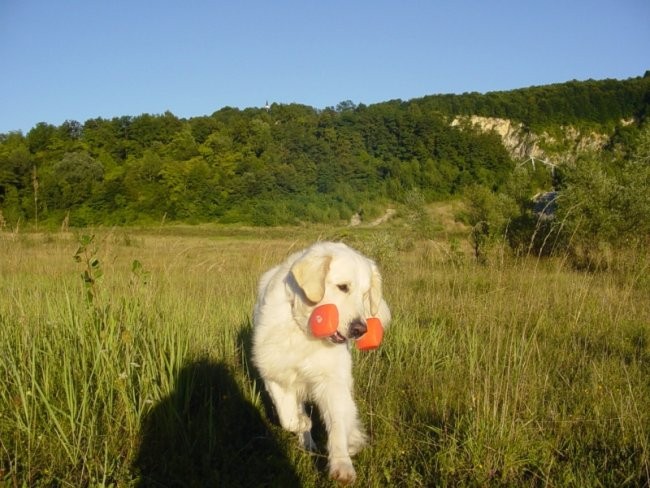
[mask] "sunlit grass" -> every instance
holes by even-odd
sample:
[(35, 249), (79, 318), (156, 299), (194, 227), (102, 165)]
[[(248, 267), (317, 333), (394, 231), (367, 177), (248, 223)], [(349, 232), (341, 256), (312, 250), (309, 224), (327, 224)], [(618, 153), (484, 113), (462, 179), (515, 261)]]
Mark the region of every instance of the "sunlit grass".
[(632, 265), (608, 272), (577, 273), (558, 260), (518, 259), (496, 249), (487, 265), (478, 265), (448, 242), (411, 239), (394, 229), (333, 230), (313, 228), (276, 230), (191, 228), (173, 231), (98, 231), (88, 249), (104, 275), (91, 284), (81, 279), (85, 264), (73, 261), (80, 243), (78, 234), (0, 234), (0, 377), (0, 479), (10, 484), (78, 486), (95, 484), (148, 485), (154, 482), (191, 485), (252, 486), (329, 485), (322, 457), (305, 454), (272, 422), (273, 414), (248, 359), (251, 313), (259, 275), (293, 251), (318, 238), (341, 238), (381, 262), (386, 296), (395, 318), (380, 350), (369, 354), (356, 351), (356, 397), (372, 442), (355, 460), (360, 486), (505, 485), (617, 486), (649, 483), (650, 389), (650, 288), (647, 255), (633, 255)]

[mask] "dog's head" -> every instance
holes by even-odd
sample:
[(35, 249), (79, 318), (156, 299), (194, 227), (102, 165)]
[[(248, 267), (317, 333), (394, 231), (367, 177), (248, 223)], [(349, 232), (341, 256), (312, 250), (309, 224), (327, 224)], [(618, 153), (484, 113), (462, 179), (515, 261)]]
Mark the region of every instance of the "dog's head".
[(378, 316), (382, 307), (382, 283), (381, 276), (375, 263), (342, 243), (319, 243), (306, 250), (292, 265), (290, 275), (297, 289), (294, 301), (293, 315), (299, 323), (307, 328), (307, 319), (314, 308), (321, 304), (330, 303), (336, 305), (339, 315), (339, 325), (336, 333), (329, 337), (333, 343), (342, 343), (349, 339), (357, 339), (366, 332), (366, 318)]

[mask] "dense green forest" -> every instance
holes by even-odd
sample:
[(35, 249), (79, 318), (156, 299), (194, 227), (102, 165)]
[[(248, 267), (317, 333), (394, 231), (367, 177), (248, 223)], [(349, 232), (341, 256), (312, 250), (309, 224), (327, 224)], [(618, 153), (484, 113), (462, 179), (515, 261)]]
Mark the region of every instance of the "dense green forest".
[(416, 101), (422, 108), (457, 115), (478, 115), (488, 117), (505, 118), (520, 122), (532, 129), (544, 129), (551, 125), (584, 124), (609, 125), (614, 126), (624, 119), (633, 117), (638, 120), (645, 118), (650, 104), (650, 72), (646, 72), (645, 76), (623, 81), (609, 79), (605, 80), (572, 81), (567, 83), (533, 87), (503, 92), (493, 92), (485, 94), (467, 93), (460, 95), (438, 95), (425, 97)]
[[(476, 186), (499, 192), (511, 183), (516, 165), (496, 134), (450, 125), (451, 116), (472, 114), (510, 118), (533, 128), (582, 123), (605, 128), (612, 136), (610, 149), (624, 155), (635, 143), (650, 106), (650, 75), (626, 80), (585, 81), (483, 94), (437, 95), (406, 101), (397, 100), (366, 106), (347, 101), (323, 110), (295, 104), (244, 109), (223, 108), (208, 116), (181, 119), (170, 113), (63, 122), (60, 126), (40, 122), (26, 134), (15, 132), (0, 135), (0, 226), (12, 228), (21, 222), (57, 228), (64, 221), (72, 226), (129, 224), (166, 221), (201, 222), (235, 222), (268, 225), (303, 222), (333, 222), (349, 218), (354, 212), (370, 215), (387, 202), (400, 202), (414, 189), (426, 202), (463, 194)], [(623, 119), (635, 119), (632, 125), (623, 125)]]

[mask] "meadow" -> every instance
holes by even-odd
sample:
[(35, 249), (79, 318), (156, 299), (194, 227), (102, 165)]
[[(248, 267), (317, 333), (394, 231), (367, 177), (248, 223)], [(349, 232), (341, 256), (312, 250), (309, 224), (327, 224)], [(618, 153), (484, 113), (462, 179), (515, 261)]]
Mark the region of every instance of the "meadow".
[[(573, 270), (563, 258), (515, 257), (496, 246), (485, 263), (476, 263), (457, 238), (423, 239), (395, 224), (368, 228), (301, 227), (262, 229), (207, 226), (148, 229), (100, 229), (66, 233), (0, 232), (0, 486), (334, 486), (327, 478), (326, 456), (300, 452), (292, 436), (282, 431), (249, 359), (251, 316), (259, 274), (317, 238), (342, 240), (377, 260), (383, 273), (385, 296), (395, 316), (380, 349), (373, 352), (352, 351), (355, 357), (355, 397), (372, 441), (355, 459), (359, 486), (649, 486), (650, 478), (650, 256), (640, 250), (623, 257), (611, 269), (588, 272)], [(324, 447), (323, 426), (316, 424), (316, 441)]]

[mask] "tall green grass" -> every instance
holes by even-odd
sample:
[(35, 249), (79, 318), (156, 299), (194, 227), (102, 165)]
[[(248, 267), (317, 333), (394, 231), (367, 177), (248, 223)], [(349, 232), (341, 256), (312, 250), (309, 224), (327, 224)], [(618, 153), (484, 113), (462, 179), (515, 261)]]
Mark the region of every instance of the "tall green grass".
[[(477, 265), (453, 244), (402, 238), (391, 230), (330, 231), (326, 229), (248, 230), (222, 232), (210, 228), (188, 232), (101, 232), (86, 246), (78, 263), (73, 258), (79, 249), (79, 235), (0, 234), (0, 475), (0, 480), (10, 486), (206, 486), (329, 486), (323, 455), (310, 455), (297, 449), (293, 438), (278, 427), (259, 379), (249, 362), (250, 320), (259, 274), (316, 238), (339, 237), (380, 261), (394, 320), (379, 351), (370, 353), (355, 352), (356, 397), (372, 442), (355, 460), (359, 486), (430, 486), (435, 485), (644, 486), (650, 481), (650, 290), (648, 255), (628, 256), (626, 267), (598, 273), (579, 273), (565, 267), (561, 260), (518, 259), (495, 251), (487, 265)], [(324, 446), (323, 426), (316, 425), (316, 438)]]

